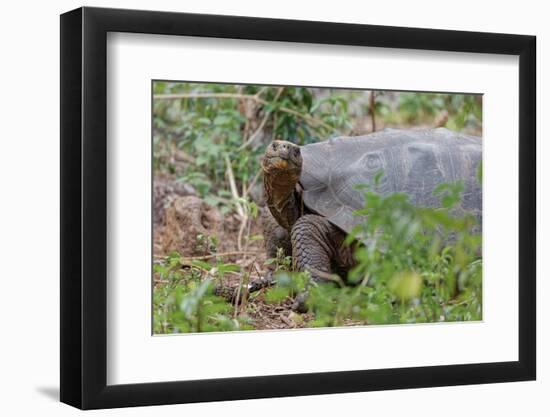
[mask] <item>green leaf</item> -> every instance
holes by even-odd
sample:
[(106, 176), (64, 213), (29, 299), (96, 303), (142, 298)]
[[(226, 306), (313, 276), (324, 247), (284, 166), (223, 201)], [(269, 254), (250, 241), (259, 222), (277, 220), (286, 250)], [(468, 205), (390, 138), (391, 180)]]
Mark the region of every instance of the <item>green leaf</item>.
[(290, 295), (290, 289), (286, 287), (275, 287), (268, 290), (265, 295), (265, 301), (270, 304), (277, 304), (281, 302), (285, 299)]
[(398, 297), (402, 302), (407, 301), (418, 296), (421, 290), (422, 286), (422, 280), (419, 274), (415, 272), (411, 271), (404, 271), (396, 274), (392, 277), (389, 283), (389, 287)]
[(192, 260), (191, 264), (201, 269), (203, 269), (209, 271), (211, 270), (213, 266), (207, 262), (202, 260), (194, 259), (196, 260)]

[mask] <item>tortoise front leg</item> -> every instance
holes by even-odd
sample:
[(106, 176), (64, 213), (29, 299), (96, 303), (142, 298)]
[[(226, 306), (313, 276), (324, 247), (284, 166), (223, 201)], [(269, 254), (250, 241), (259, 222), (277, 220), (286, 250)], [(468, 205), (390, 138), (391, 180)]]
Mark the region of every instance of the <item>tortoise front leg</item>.
[(278, 249), (281, 248), (286, 256), (291, 256), (292, 253), (290, 236), (287, 230), (280, 226), (275, 219), (268, 208), (264, 208), (261, 212), (261, 221), (263, 232), (266, 254), (268, 258), (276, 258), (277, 256)]
[[(325, 278), (331, 273), (331, 266), (337, 259), (338, 246), (338, 241), (343, 241), (343, 233), (327, 221), (324, 217), (316, 215), (304, 215), (297, 220), (291, 232), (291, 241), (292, 245), (294, 269), (300, 271), (308, 271), (315, 282), (331, 282)], [(301, 313), (307, 312), (306, 300), (308, 295), (307, 291), (297, 295), (293, 305), (293, 309)]]
[(291, 234), (292, 252), (294, 265), (294, 269), (300, 271), (309, 271), (312, 279), (319, 282), (326, 281), (321, 275), (331, 273), (331, 259), (333, 259), (335, 251), (333, 246), (331, 229), (333, 226), (322, 216), (309, 214), (299, 218), (292, 229)]

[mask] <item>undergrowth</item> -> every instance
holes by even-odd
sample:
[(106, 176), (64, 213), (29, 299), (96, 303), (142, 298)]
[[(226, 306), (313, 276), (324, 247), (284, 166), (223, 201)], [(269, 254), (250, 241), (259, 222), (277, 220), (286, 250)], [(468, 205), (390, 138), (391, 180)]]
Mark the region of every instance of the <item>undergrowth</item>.
[[(416, 207), (409, 200), (407, 195), (398, 193), (385, 196), (376, 193), (376, 184), (372, 187), (362, 187), (365, 197), (365, 206), (354, 214), (368, 218), (351, 232), (345, 244), (356, 240), (362, 242), (355, 251), (356, 265), (345, 278), (326, 283), (313, 282), (307, 272), (293, 272), (290, 258), (280, 252), (277, 257), (266, 261), (275, 272), (276, 285), (265, 291), (260, 302), (272, 304), (282, 304), (302, 293), (307, 293), (306, 303), (313, 318), (302, 325), (309, 327), (327, 327), (351, 325), (442, 322), (482, 320), (482, 278), (481, 235), (476, 227), (477, 220), (470, 214), (457, 215), (456, 208), (460, 203), (463, 186), (458, 184), (441, 184), (433, 192), (441, 198), (441, 206), (437, 208)], [(250, 305), (235, 305), (214, 294), (214, 286), (223, 282), (228, 273), (242, 274), (243, 289), (250, 277), (236, 264), (224, 263), (220, 260), (187, 262), (174, 252), (155, 265), (155, 271), (161, 284), (154, 287), (154, 333), (168, 333), (249, 330), (256, 328), (246, 312)], [(255, 302), (256, 293), (250, 302)]]

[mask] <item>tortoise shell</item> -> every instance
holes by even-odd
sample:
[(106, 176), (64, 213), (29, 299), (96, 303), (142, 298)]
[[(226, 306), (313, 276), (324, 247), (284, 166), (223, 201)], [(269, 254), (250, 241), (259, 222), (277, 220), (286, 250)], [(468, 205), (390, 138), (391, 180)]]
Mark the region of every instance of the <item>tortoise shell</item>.
[(425, 130), (406, 130), (388, 129), (363, 136), (334, 138), (327, 141), (301, 146), (303, 165), (300, 180), (303, 202), (312, 211), (326, 217), (330, 222), (346, 232), (350, 232), (352, 228), (364, 219), (352, 213), (364, 206), (364, 193), (355, 187), (359, 184), (374, 185), (374, 178), (380, 172), (384, 172), (375, 191), (383, 195), (399, 192), (407, 194), (414, 205), (425, 207), (439, 207), (441, 198), (433, 195), (433, 189), (442, 183), (464, 182), (465, 187), (460, 209), (470, 212), (481, 220), (482, 197), (478, 174), (482, 153), (481, 137), (463, 135), (443, 128)]

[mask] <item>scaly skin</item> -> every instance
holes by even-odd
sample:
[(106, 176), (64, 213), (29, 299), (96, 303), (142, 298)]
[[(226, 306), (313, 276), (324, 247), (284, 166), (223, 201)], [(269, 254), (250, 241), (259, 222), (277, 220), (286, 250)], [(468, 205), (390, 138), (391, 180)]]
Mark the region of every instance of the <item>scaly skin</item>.
[(291, 234), (292, 253), (294, 268), (300, 271), (310, 271), (312, 278), (316, 281), (323, 281), (327, 279), (321, 275), (335, 273), (345, 276), (348, 270), (354, 265), (353, 252), (353, 246), (344, 245), (346, 234), (332, 224), (325, 218), (321, 216), (312, 214), (306, 214), (298, 219), (293, 228)]
[(267, 149), (262, 162), (262, 166), (264, 173), (264, 187), (267, 199), (267, 205), (272, 215), (278, 224), (290, 233), (295, 222), (301, 216), (300, 201), (296, 188), (301, 174), (302, 160), (299, 147), (291, 143), (282, 141), (274, 141)]
[(278, 246), (282, 247), (287, 255), (291, 247), (294, 268), (299, 271), (309, 271), (314, 281), (326, 281), (326, 275), (333, 273), (345, 274), (354, 264), (352, 247), (343, 245), (346, 234), (323, 217), (309, 212), (303, 205), (298, 186), (302, 165), (302, 160), (299, 146), (283, 141), (274, 141), (267, 149), (262, 164), (264, 175), (264, 185), (269, 212), (263, 214), (264, 235), (267, 253), (270, 258), (276, 256)]

